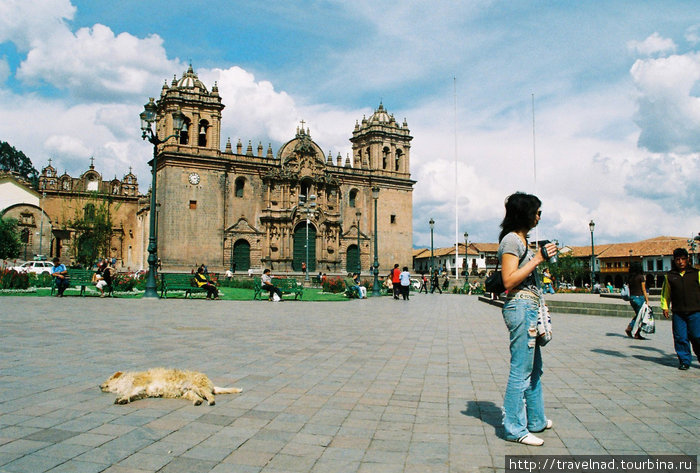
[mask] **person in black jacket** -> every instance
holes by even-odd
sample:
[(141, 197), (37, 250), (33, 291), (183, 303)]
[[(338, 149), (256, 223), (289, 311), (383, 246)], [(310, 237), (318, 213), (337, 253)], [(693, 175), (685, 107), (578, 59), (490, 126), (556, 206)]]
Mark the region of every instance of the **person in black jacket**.
[(692, 360), (690, 346), (700, 362), (700, 271), (689, 265), (688, 251), (683, 248), (676, 248), (673, 253), (673, 269), (666, 274), (662, 289), (661, 306), (664, 317), (669, 319), (669, 304), (673, 311), (672, 326), (674, 341), (674, 347), (678, 357), (680, 370), (687, 370)]

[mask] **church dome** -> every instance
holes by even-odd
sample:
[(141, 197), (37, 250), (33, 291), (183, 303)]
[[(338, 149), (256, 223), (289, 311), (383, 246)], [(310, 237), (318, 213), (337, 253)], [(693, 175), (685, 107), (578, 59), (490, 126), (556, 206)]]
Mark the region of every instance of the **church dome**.
[(392, 118), (383, 106), (384, 105), (380, 102), (379, 108), (375, 111), (368, 121), (371, 123), (376, 122), (389, 124), (392, 120)]
[(183, 74), (182, 78), (178, 80), (174, 87), (181, 89), (193, 89), (198, 88), (204, 92), (208, 92), (206, 87), (198, 78), (197, 74), (193, 70), (192, 66), (190, 65), (187, 71)]

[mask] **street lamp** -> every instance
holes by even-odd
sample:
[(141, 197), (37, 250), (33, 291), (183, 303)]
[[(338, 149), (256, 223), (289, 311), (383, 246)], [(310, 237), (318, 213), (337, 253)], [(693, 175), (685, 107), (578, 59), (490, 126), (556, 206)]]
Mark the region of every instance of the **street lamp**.
[(594, 220), (590, 220), (589, 227), (591, 235), (591, 255), (590, 272), (591, 286), (591, 290), (593, 290), (594, 282), (594, 263), (595, 259), (594, 254), (594, 235), (593, 237), (595, 225)]
[(306, 266), (305, 277), (305, 281), (309, 281), (309, 237), (308, 233), (310, 221), (311, 214), (315, 211), (316, 205), (316, 195), (310, 194), (306, 200), (305, 198), (305, 203), (304, 207), (306, 214)]
[(183, 113), (178, 109), (172, 113), (173, 123), (175, 134), (168, 136), (163, 139), (159, 139), (156, 131), (153, 130), (152, 126), (157, 117), (157, 106), (154, 102), (154, 98), (149, 98), (149, 102), (144, 106), (144, 110), (140, 115), (142, 135), (142, 140), (147, 140), (153, 144), (152, 175), (151, 195), (150, 204), (150, 220), (148, 254), (148, 258), (149, 270), (146, 282), (144, 297), (158, 298), (156, 282), (157, 259), (156, 214), (156, 180), (158, 145), (166, 142), (171, 138), (178, 138), (181, 131), (186, 130), (185, 117)]
[(381, 292), (378, 279), (379, 268), (378, 255), (377, 228), (377, 205), (380, 189), (377, 185), (372, 188), (372, 197), (374, 201), (374, 256), (373, 271), (374, 279), (373, 283), (372, 296), (381, 296)]
[(699, 234), (692, 238), (687, 240), (690, 249), (691, 265), (693, 266), (698, 263), (696, 263), (696, 258), (695, 253), (697, 249), (700, 244), (700, 232)]
[(430, 268), (430, 273), (432, 278), (432, 276), (434, 271), (433, 260), (434, 254), (433, 241), (433, 237), (434, 225), (435, 223), (433, 219), (431, 218), (429, 222), (431, 234), (431, 247)]
[(42, 197), (41, 201), (40, 199), (41, 221), (39, 236), (39, 255), (43, 257), (42, 248), (43, 231), (44, 217), (43, 204), (43, 200), (45, 200), (46, 194), (47, 193), (43, 192)]
[(464, 233), (465, 243), (465, 282), (468, 283), (469, 270), (468, 257), (468, 233), (466, 232)]
[(357, 246), (358, 256), (357, 269), (358, 275), (361, 274), (361, 261), (360, 240), (360, 225), (361, 211), (357, 210), (356, 214), (357, 220)]

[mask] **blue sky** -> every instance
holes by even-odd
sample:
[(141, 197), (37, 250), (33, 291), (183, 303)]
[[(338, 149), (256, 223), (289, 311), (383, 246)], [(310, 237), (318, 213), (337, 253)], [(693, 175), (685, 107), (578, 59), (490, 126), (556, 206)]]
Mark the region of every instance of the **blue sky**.
[[(53, 0), (0, 0), (0, 138), (23, 150), (39, 169), (51, 158), (60, 171), (78, 174), (86, 169), (91, 155), (104, 177), (123, 176), (132, 165), (143, 186), (148, 182), (150, 146), (140, 140), (138, 115), (149, 96), (157, 96), (163, 81), (181, 76), (190, 62), (209, 88), (217, 80), (224, 104), (222, 139), (270, 143), (275, 147), (291, 138), (300, 119), (305, 119), (321, 149), (346, 156), (354, 123), (382, 103), (399, 120), (406, 119), (412, 134), (411, 171), (414, 180), (414, 245), (429, 245), (428, 219), (437, 221), (435, 245), (446, 247), (468, 230), (471, 241), (496, 241), (505, 196), (517, 190), (537, 193), (543, 201), (543, 217), (537, 235), (567, 244), (589, 244), (588, 221), (595, 220), (597, 242), (631, 241), (661, 235), (689, 236), (700, 231), (700, 9), (691, 1), (532, 2), (528, 1), (371, 1), (177, 2), (124, 0), (117, 2)], [(457, 195), (459, 224), (455, 232), (455, 195)], [(534, 147), (532, 102), (535, 107)]]

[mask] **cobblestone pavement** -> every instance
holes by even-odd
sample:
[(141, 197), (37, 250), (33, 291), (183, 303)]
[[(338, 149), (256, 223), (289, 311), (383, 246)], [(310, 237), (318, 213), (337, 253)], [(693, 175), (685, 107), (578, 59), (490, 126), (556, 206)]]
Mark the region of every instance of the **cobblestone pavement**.
[[(499, 310), (470, 296), (420, 294), (405, 302), (387, 298), (331, 303), (208, 302), (204, 301), (2, 297), (0, 322), (0, 472), (237, 472), (430, 473), (504, 470), (505, 454), (698, 454), (700, 431), (700, 371), (696, 360), (688, 372), (678, 371), (669, 322), (661, 320), (654, 340), (632, 340), (623, 335), (626, 319), (554, 314), (555, 339), (544, 349), (545, 403), (555, 428), (542, 434), (544, 447), (530, 447), (502, 441), (501, 405), (508, 372), (507, 334)], [(243, 387), (242, 395), (218, 395), (216, 406), (193, 406), (186, 400), (145, 399), (125, 406), (112, 404), (116, 396), (100, 392), (98, 385), (116, 370), (140, 370), (161, 365), (203, 371), (218, 385)]]

